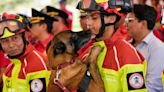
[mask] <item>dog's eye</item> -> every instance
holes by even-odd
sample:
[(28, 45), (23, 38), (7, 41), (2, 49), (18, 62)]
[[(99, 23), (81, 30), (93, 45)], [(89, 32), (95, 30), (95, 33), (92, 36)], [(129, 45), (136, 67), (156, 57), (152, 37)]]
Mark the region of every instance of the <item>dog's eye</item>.
[(71, 46), (75, 46), (74, 45), (75, 42), (72, 40), (69, 41), (69, 42)]
[(66, 48), (65, 44), (63, 42), (59, 42), (55, 44), (57, 45), (54, 46), (54, 55), (61, 54), (65, 52)]

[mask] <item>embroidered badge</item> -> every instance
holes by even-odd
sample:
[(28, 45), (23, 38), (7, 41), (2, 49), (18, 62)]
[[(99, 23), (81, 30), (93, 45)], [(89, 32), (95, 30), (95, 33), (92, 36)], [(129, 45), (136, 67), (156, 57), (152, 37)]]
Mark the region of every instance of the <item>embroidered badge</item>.
[(31, 86), (31, 90), (34, 92), (40, 92), (43, 88), (43, 83), (40, 79), (36, 79), (31, 81), (31, 85), (29, 86)]
[(143, 76), (142, 72), (134, 72), (136, 73), (131, 73), (127, 74), (127, 75), (128, 89), (131, 90), (140, 89), (145, 88), (145, 85)]

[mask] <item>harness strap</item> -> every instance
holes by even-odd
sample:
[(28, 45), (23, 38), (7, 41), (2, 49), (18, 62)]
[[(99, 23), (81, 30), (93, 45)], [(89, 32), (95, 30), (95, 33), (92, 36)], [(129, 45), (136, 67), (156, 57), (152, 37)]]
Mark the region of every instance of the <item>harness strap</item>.
[(58, 85), (58, 87), (59, 87), (65, 92), (70, 92), (59, 80), (59, 75), (60, 77), (61, 70), (57, 70), (56, 77), (54, 80), (54, 84)]
[(93, 78), (90, 73), (88, 68), (81, 82), (80, 83), (80, 84), (78, 88), (78, 92), (86, 92), (86, 90), (87, 90), (91, 79), (93, 79)]

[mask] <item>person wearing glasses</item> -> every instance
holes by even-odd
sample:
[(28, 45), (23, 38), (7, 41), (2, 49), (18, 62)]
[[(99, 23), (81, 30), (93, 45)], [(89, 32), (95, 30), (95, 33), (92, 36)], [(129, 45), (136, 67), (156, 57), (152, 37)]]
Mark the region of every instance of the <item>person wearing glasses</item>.
[(3, 92), (44, 92), (46, 91), (46, 87), (48, 83), (50, 73), (47, 69), (45, 62), (46, 62), (46, 59), (42, 54), (35, 50), (35, 49), (32, 45), (28, 43), (25, 37), (25, 31), (29, 28), (26, 24), (26, 22), (27, 20), (21, 16), (14, 14), (3, 13), (0, 20), (0, 45), (2, 49), (7, 55), (10, 59), (12, 63), (8, 65), (8, 66), (3, 74)]
[(131, 5), (130, 4), (130, 0), (123, 1), (113, 0), (80, 0), (77, 7), (80, 11), (82, 11), (86, 12), (87, 20), (87, 25), (92, 32), (92, 33), (96, 35), (92, 42), (93, 45), (90, 45), (88, 48), (91, 46), (101, 46), (103, 49), (99, 55), (97, 59), (97, 64), (102, 80), (104, 84), (105, 92), (128, 92), (132, 91), (137, 92), (146, 92), (147, 90), (145, 85), (145, 81), (144, 77), (145, 73), (145, 60), (139, 52), (130, 44), (124, 40), (123, 39), (119, 39), (113, 40), (113, 38), (112, 38), (115, 33), (115, 25), (119, 20), (122, 15), (130, 10)]
[(164, 43), (161, 42), (153, 33), (153, 29), (156, 21), (157, 15), (157, 13), (153, 7), (147, 5), (143, 5), (137, 4), (139, 5), (134, 5), (134, 7), (132, 10), (132, 12), (128, 13), (128, 14), (125, 20), (126, 20), (127, 29), (127, 33), (133, 38), (132, 45), (135, 46), (138, 51), (140, 51), (147, 61), (147, 65), (146, 80), (146, 85), (148, 89), (149, 92), (163, 92), (162, 78), (162, 73), (164, 69), (164, 55), (163, 57), (164, 49)]

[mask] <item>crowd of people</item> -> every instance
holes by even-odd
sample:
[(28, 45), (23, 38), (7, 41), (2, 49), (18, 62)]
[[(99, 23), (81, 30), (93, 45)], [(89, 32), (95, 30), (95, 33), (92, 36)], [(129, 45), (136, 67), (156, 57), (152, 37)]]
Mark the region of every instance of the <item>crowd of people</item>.
[[(139, 92), (164, 92), (164, 55), (163, 57), (164, 49), (164, 27), (161, 22), (164, 15), (164, 9), (162, 13), (162, 9), (164, 8), (164, 0), (80, 0), (75, 8), (79, 10), (80, 14), (80, 24), (82, 29), (81, 32), (86, 31), (90, 34), (90, 38), (87, 44), (86, 44), (80, 49), (81, 53), (86, 51), (89, 48), (93, 46), (99, 46), (103, 49), (99, 55), (96, 63), (102, 80), (104, 84), (104, 88), (105, 92), (128, 92), (132, 91)], [(72, 29), (72, 21), (73, 17), (72, 12), (66, 9), (67, 0), (59, 0), (60, 9), (53, 6), (46, 6), (39, 10), (31, 8), (31, 16), (28, 16), (20, 14), (10, 14), (4, 11), (4, 13), (0, 14), (0, 83), (0, 87), (3, 92), (46, 92), (49, 81), (50, 75), (51, 73), (46, 65), (47, 60), (46, 46), (47, 48), (48, 43), (52, 40), (54, 36), (63, 31), (67, 31)]]

